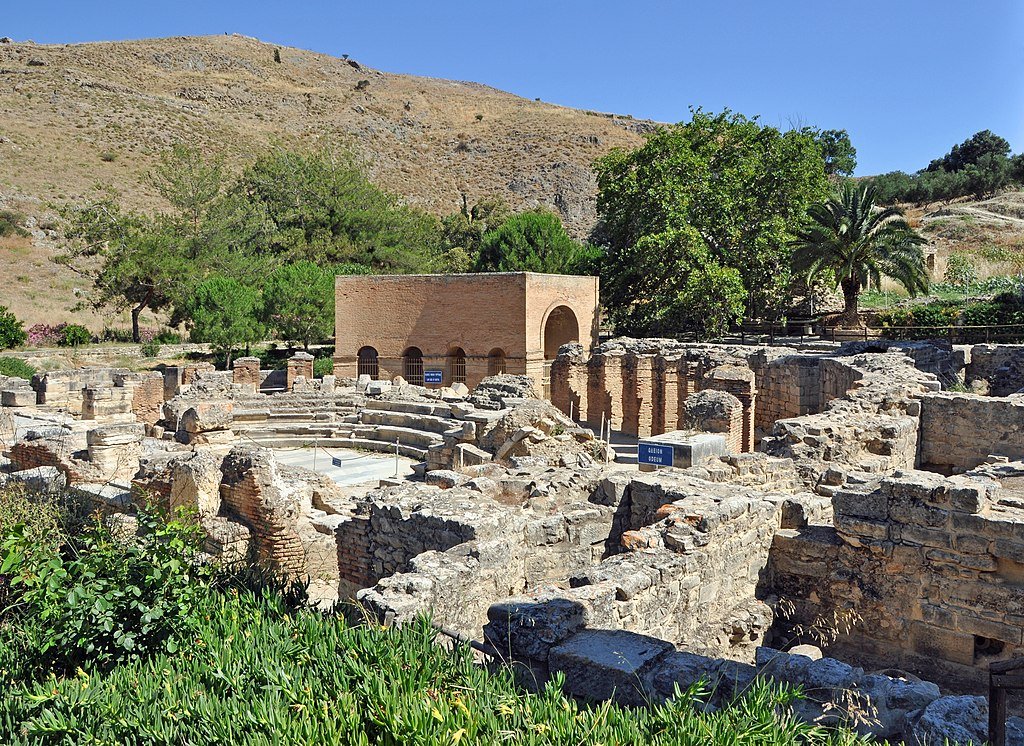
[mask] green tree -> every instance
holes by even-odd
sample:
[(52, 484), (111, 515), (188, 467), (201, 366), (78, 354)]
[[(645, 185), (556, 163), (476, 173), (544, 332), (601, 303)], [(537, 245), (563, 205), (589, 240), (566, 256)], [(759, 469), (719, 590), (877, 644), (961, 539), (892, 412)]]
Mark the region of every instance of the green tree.
[(812, 129), (810, 131), (821, 149), (826, 174), (830, 176), (851, 176), (856, 168), (856, 150), (853, 146), (847, 131), (834, 129), (820, 131)]
[(737, 271), (745, 292), (743, 304), (750, 315), (767, 316), (787, 303), (790, 280), (789, 243), (811, 203), (826, 196), (828, 187), (821, 147), (812, 134), (804, 130), (783, 132), (730, 112), (714, 115), (696, 109), (690, 122), (657, 130), (645, 145), (631, 152), (616, 150), (597, 162), (599, 224), (593, 239), (607, 250), (602, 262), (602, 296), (618, 328), (635, 331), (647, 328), (651, 318), (648, 306), (666, 293), (673, 297), (687, 285), (690, 273), (705, 262)]
[(0, 349), (8, 349), (17, 347), (25, 343), (27, 336), (22, 322), (5, 306), (0, 305)]
[(263, 291), (262, 321), (269, 328), (274, 330), (283, 339), (302, 343), (306, 350), (312, 342), (330, 337), (334, 327), (334, 273), (306, 260), (278, 267), (267, 279)]
[(521, 271), (569, 274), (576, 272), (585, 254), (583, 247), (569, 236), (558, 216), (551, 212), (539, 209), (523, 212), (509, 217), (496, 228), (485, 233), (482, 238), (476, 266), (477, 271), (492, 272), (512, 272)]
[(216, 350), (224, 354), (226, 366), (230, 367), (232, 355), (236, 348), (248, 345), (263, 338), (263, 330), (257, 318), (262, 304), (260, 293), (250, 286), (244, 285), (230, 277), (212, 276), (196, 286), (188, 304), (188, 314), (192, 328), (192, 340), (211, 343)]
[(875, 191), (870, 185), (861, 187), (847, 182), (836, 196), (809, 209), (806, 222), (793, 241), (793, 262), (795, 270), (806, 275), (810, 284), (823, 273), (832, 273), (836, 284), (842, 289), (845, 303), (843, 321), (854, 324), (858, 318), (858, 302), (861, 291), (870, 281), (879, 284), (882, 276), (894, 279), (913, 295), (928, 289), (928, 275), (921, 246), (926, 240), (910, 227), (900, 210), (894, 207), (877, 208)]
[(971, 165), (978, 165), (987, 155), (1006, 160), (1010, 154), (1010, 145), (1007, 140), (986, 129), (976, 133), (962, 143), (953, 146), (949, 153), (938, 159), (933, 160), (926, 169), (930, 171), (943, 170), (951, 172), (959, 171)]
[(446, 248), (439, 261), (439, 268), (445, 272), (463, 272), (472, 270), (478, 259), (484, 235), (502, 224), (512, 214), (507, 205), (501, 197), (487, 197), (477, 201), (470, 209), (467, 197), (463, 194), (462, 199), (463, 203), (460, 211), (442, 218), (441, 223), (441, 234), (443, 244)]
[(269, 218), (273, 226), (267, 249), (287, 261), (307, 260), (322, 263), (356, 263), (385, 272), (410, 272), (427, 270), (441, 251), (440, 230), (437, 219), (420, 210), (402, 204), (397, 197), (381, 190), (368, 180), (350, 153), (328, 151), (298, 152), (277, 148), (259, 158), (244, 171), (233, 191)]
[(131, 309), (133, 340), (140, 342), (139, 321), (142, 311), (173, 308), (177, 322), (183, 314), (193, 284), (213, 273), (235, 276), (246, 282), (254, 282), (268, 262), (256, 263), (251, 260), (267, 243), (270, 224), (257, 208), (224, 192), (224, 171), (216, 159), (209, 163), (196, 151), (178, 146), (165, 154), (148, 179), (170, 208), (151, 216), (122, 208), (118, 193), (104, 188), (95, 200), (84, 206), (65, 205), (61, 210), (70, 244), (69, 251), (57, 259), (92, 280), (95, 288), (90, 300), (95, 308)]
[(968, 254), (962, 251), (953, 251), (948, 257), (943, 279), (946, 283), (963, 291), (968, 290), (978, 279), (976, 267)]

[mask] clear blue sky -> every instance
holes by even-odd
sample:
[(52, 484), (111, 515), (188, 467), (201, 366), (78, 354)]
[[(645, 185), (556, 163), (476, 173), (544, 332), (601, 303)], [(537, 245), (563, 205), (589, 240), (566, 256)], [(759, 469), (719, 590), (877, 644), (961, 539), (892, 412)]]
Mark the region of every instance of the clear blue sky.
[(336, 55), (346, 53), (370, 66), (389, 71), (474, 81), (549, 102), (667, 121), (686, 120), (691, 105), (714, 111), (727, 107), (777, 125), (799, 123), (848, 130), (858, 151), (858, 174), (917, 169), (980, 129), (990, 129), (1010, 140), (1015, 152), (1024, 151), (1024, 0), (864, 0), (842, 3), (826, 0), (705, 0), (698, 2), (584, 0), (508, 1), (419, 0), (352, 2), (263, 2), (237, 0), (175, 1), (5, 0), (0, 19), (0, 35), (51, 43), (233, 32)]

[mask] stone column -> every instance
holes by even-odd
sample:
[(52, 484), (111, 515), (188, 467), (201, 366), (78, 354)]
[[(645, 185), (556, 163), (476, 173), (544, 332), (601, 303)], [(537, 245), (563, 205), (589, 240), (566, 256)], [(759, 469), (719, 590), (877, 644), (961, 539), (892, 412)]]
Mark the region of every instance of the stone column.
[(313, 365), (314, 357), (307, 353), (303, 352), (299, 352), (288, 359), (287, 364), (286, 390), (292, 391), (297, 378), (302, 377), (307, 381), (313, 381)]
[(233, 383), (243, 386), (252, 393), (257, 393), (260, 383), (260, 359), (257, 357), (242, 357), (235, 360), (233, 364)]

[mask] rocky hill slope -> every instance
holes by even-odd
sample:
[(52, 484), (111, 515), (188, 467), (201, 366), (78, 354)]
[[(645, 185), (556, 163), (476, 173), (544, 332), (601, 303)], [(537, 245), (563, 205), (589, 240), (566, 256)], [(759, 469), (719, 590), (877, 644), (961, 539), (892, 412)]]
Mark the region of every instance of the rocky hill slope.
[[(30, 240), (0, 239), (0, 273), (18, 281), (0, 288), (0, 303), (22, 306), (20, 315), (34, 321), (70, 319), (75, 290), (84, 281), (49, 263), (57, 237), (47, 229), (48, 204), (84, 198), (97, 182), (113, 184), (137, 207), (155, 207), (160, 201), (142, 178), (163, 151), (178, 141), (223, 154), (237, 167), (272, 142), (343, 145), (358, 153), (375, 182), (437, 215), (458, 210), (464, 193), (469, 200), (500, 193), (516, 209), (545, 205), (557, 211), (573, 234), (584, 236), (595, 220), (593, 160), (617, 146), (637, 146), (653, 123), (532, 101), (479, 84), (383, 73), (353, 60), (267, 44), (251, 38), (227, 35), (68, 45), (0, 42), (0, 208), (13, 207), (28, 215), (35, 236)], [(44, 300), (56, 300), (40, 311), (33, 307)]]

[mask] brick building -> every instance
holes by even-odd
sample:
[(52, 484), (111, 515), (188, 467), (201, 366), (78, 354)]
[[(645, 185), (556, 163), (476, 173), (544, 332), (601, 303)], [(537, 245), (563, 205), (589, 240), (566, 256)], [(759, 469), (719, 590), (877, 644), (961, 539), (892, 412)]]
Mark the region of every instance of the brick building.
[(412, 384), (435, 383), (438, 376), (445, 386), (460, 381), (473, 388), (483, 377), (501, 372), (531, 375), (539, 386), (547, 386), (547, 369), (563, 343), (579, 341), (588, 349), (598, 341), (598, 277), (519, 273), (488, 273), (482, 274), (347, 276), (336, 277), (336, 332), (335, 373), (340, 376), (370, 375), (375, 379), (388, 379), (401, 375)]

